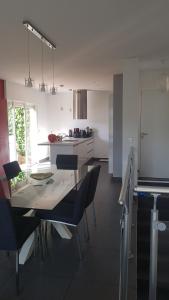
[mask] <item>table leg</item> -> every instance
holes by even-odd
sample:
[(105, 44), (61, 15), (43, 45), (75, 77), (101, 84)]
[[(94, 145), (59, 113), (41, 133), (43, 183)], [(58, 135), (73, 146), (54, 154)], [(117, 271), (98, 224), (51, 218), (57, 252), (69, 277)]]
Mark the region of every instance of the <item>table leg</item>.
[[(35, 236), (34, 231), (25, 242), (20, 250), (19, 255), (19, 264), (25, 264), (25, 263), (29, 258), (32, 254), (34, 246), (35, 238)], [(35, 213), (34, 210), (30, 210), (29, 212), (24, 215), (25, 217), (34, 216)]]
[(52, 224), (62, 238), (66, 239), (70, 239), (72, 238), (72, 234), (66, 225), (60, 223), (52, 222)]
[(19, 254), (19, 264), (23, 264), (21, 265), (25, 264), (26, 260), (30, 257), (33, 251), (34, 243), (35, 234), (33, 232), (25, 242), (22, 247)]

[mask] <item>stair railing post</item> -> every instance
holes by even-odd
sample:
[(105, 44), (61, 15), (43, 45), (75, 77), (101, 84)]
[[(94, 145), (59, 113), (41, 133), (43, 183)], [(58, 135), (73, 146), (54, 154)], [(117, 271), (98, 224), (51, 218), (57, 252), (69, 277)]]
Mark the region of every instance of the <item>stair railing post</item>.
[(124, 241), (124, 212), (125, 208), (123, 205), (122, 210), (122, 214), (120, 222), (120, 269), (119, 286), (119, 300), (122, 300), (122, 294), (123, 278), (123, 267), (124, 261), (123, 257)]
[(154, 206), (152, 210), (151, 211), (151, 220), (150, 239), (150, 264), (149, 283), (149, 300), (156, 300), (157, 279), (157, 269), (158, 251), (158, 225), (157, 227), (158, 221), (158, 211), (156, 208), (156, 204), (159, 194), (152, 194), (152, 195), (154, 198)]
[(119, 201), (120, 205), (123, 205), (122, 215), (121, 222), (121, 227), (120, 248), (120, 271), (119, 294), (119, 300), (127, 300), (128, 296), (128, 260), (130, 256), (131, 242), (131, 236), (132, 214), (133, 199), (134, 183), (134, 152), (130, 148), (130, 153), (128, 157), (128, 161), (126, 169), (126, 174), (125, 174), (123, 183), (121, 191), (119, 198)]
[(129, 218), (128, 209), (126, 206), (125, 209), (123, 223), (123, 234), (122, 239), (123, 239), (122, 243), (121, 256), (121, 270), (120, 287), (119, 300), (127, 300), (128, 286), (128, 265), (129, 247)]
[(132, 166), (131, 166), (129, 182), (128, 192), (129, 194), (128, 196), (129, 200), (128, 204), (129, 216), (129, 228), (128, 232), (129, 236), (129, 258), (132, 258), (133, 257), (132, 250), (132, 228), (133, 212), (133, 176), (132, 178), (133, 173)]

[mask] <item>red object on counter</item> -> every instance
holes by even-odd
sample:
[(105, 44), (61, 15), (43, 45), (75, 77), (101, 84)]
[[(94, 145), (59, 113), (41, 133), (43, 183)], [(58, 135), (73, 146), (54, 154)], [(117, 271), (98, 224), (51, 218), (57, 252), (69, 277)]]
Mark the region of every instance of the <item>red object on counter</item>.
[(58, 140), (56, 135), (51, 133), (51, 134), (48, 135), (48, 138), (49, 142), (53, 143), (57, 141)]

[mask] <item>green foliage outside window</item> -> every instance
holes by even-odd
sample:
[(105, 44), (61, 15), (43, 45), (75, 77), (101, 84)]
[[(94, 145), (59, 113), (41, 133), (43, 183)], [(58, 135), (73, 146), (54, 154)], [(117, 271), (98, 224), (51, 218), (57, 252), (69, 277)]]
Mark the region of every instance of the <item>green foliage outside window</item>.
[(15, 110), (15, 133), (16, 137), (17, 151), (20, 155), (25, 156), (25, 111), (24, 107), (16, 107)]
[(14, 112), (12, 104), (9, 104), (8, 107), (8, 131), (9, 135), (13, 135), (14, 133)]
[(27, 180), (27, 176), (26, 176), (25, 172), (21, 171), (23, 172), (20, 172), (18, 176), (11, 180), (11, 188), (14, 189), (16, 188), (18, 183), (21, 182), (26, 181)]
[[(9, 136), (14, 135), (15, 135), (16, 143), (16, 150), (18, 154), (18, 160), (19, 164), (22, 164), (21, 158), (23, 157), (25, 162), (25, 157), (26, 153), (25, 148), (25, 129), (26, 131), (25, 124), (25, 108), (23, 107), (16, 107), (12, 105), (14, 104), (9, 103), (8, 108), (8, 128)], [(15, 178), (11, 180), (11, 185), (12, 189), (15, 189), (16, 188), (18, 183), (21, 182), (26, 181), (27, 177), (25, 173), (24, 172), (20, 172), (20, 174)]]
[(8, 109), (8, 129), (9, 135), (14, 135), (15, 132), (16, 139), (17, 151), (19, 155), (25, 156), (25, 129), (26, 131), (25, 124), (25, 108), (23, 107), (13, 107), (13, 105), (11, 104), (9, 104)]

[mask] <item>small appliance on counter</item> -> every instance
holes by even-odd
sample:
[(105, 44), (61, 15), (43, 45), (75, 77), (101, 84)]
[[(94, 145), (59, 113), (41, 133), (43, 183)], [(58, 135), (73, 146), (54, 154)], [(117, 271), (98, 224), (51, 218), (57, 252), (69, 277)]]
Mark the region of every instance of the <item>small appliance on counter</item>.
[(69, 129), (69, 137), (73, 137), (73, 134), (72, 129)]
[(69, 137), (80, 138), (87, 138), (92, 136), (93, 135), (93, 131), (92, 128), (88, 127), (85, 128), (87, 129), (81, 129), (81, 130), (78, 128), (74, 128), (74, 130), (70, 129), (69, 130)]
[(86, 127), (86, 137), (91, 137), (93, 135), (93, 131), (92, 128), (88, 127)]
[(74, 128), (74, 135), (73, 136), (77, 138), (81, 137), (80, 136), (80, 129), (78, 128)]

